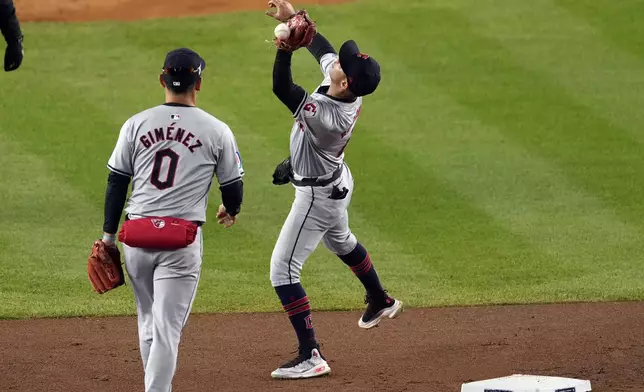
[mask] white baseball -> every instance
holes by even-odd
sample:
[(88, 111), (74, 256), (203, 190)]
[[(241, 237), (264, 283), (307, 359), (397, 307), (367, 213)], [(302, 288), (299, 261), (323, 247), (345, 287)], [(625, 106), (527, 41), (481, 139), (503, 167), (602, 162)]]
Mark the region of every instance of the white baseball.
[(282, 40), (287, 39), (290, 35), (290, 29), (286, 23), (280, 23), (275, 27), (274, 32), (275, 37)]

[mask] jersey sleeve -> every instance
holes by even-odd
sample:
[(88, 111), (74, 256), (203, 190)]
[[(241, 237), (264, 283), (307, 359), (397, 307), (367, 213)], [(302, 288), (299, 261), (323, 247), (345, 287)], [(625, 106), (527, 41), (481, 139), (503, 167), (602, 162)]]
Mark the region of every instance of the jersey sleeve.
[(229, 128), (226, 128), (216, 151), (216, 175), (220, 186), (225, 186), (241, 179), (245, 174), (243, 169), (241, 156), (234, 136), (232, 132)]
[(132, 123), (130, 119), (124, 123), (120, 131), (118, 139), (107, 165), (108, 169), (118, 174), (131, 177), (133, 174), (133, 166), (132, 164), (134, 148)]

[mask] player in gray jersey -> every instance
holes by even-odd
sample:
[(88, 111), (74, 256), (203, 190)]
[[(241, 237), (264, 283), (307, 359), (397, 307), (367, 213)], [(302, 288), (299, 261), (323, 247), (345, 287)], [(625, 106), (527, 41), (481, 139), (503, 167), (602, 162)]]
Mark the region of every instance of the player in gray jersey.
[[(353, 190), (353, 178), (344, 158), (344, 150), (351, 137), (362, 106), (362, 97), (374, 92), (380, 80), (380, 69), (375, 59), (360, 52), (354, 40), (343, 43), (338, 56), (332, 45), (318, 32), (308, 48), (319, 63), (325, 80), (309, 95), (291, 80), (291, 52), (281, 49), (277, 50), (273, 71), (273, 92), (291, 111), (295, 119), (290, 138), (290, 157), (278, 165), (273, 176), (275, 184), (292, 183), (295, 188), (295, 199), (275, 245), (271, 259), (270, 274), (271, 282), (295, 330), (299, 343), (299, 355), (272, 372), (272, 377), (294, 379), (314, 377), (330, 373), (330, 368), (320, 350), (311, 321), (311, 307), (307, 296), (300, 282), (300, 272), (305, 261), (321, 241), (353, 271), (365, 288), (367, 308), (358, 322), (359, 327), (367, 329), (377, 326), (382, 319), (396, 317), (403, 309), (402, 302), (388, 295), (383, 288), (367, 251), (357, 240), (348, 225), (348, 210)], [(269, 5), (277, 8), (267, 13), (282, 23), (296, 13), (291, 4), (284, 0), (270, 0)]]
[(206, 210), (213, 176), (217, 177), (223, 201), (217, 214), (220, 223), (228, 227), (234, 224), (241, 207), (243, 192), (242, 177), (244, 173), (234, 135), (226, 124), (196, 106), (196, 93), (200, 90), (205, 62), (198, 54), (188, 49), (183, 48), (168, 52), (159, 81), (165, 90), (165, 103), (132, 116), (122, 126), (116, 145), (108, 162), (109, 173), (105, 204), (104, 241), (107, 246), (115, 246), (115, 238), (131, 178), (132, 190), (126, 210), (126, 217), (119, 235), (123, 248), (126, 268), (136, 301), (140, 349), (145, 375), (145, 392), (169, 392), (176, 368), (179, 342), (196, 294), (202, 263), (202, 226), (206, 221)]

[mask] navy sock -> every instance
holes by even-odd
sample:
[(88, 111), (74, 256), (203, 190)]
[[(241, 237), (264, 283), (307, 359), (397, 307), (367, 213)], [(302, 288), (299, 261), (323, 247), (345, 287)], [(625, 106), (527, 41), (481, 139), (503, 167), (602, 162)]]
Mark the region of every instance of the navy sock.
[(292, 284), (275, 287), (275, 290), (280, 299), (286, 313), (287, 313), (298, 338), (300, 349), (306, 349), (313, 348), (316, 344), (315, 335), (311, 320), (311, 309), (307, 295), (300, 283)]
[(355, 249), (347, 255), (339, 256), (347, 266), (349, 266), (353, 272), (358, 278), (366, 289), (367, 293), (375, 297), (384, 296), (384, 290), (381, 284), (375, 268), (372, 263), (369, 255), (366, 249), (359, 243), (358, 243)]

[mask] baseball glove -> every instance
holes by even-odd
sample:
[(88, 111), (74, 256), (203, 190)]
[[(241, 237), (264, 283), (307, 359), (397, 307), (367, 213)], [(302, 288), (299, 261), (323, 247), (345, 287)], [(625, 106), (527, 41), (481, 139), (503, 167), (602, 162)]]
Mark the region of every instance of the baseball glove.
[(310, 45), (316, 33), (316, 25), (310, 18), (308, 14), (305, 10), (300, 10), (289, 18), (286, 22), (290, 30), (290, 36), (286, 39), (280, 39), (276, 37), (274, 40), (275, 45), (280, 49), (290, 51), (294, 51), (302, 47), (306, 47)]
[(286, 184), (290, 182), (292, 177), (292, 168), (290, 160), (290, 156), (277, 165), (274, 171), (273, 175), (273, 179), (272, 183), (275, 185), (282, 185)]
[(100, 240), (95, 240), (91, 253), (88, 259), (88, 263), (87, 267), (89, 279), (94, 289), (97, 293), (102, 294), (124, 284), (125, 283), (123, 270), (120, 259), (120, 252), (116, 246), (107, 246)]

